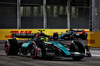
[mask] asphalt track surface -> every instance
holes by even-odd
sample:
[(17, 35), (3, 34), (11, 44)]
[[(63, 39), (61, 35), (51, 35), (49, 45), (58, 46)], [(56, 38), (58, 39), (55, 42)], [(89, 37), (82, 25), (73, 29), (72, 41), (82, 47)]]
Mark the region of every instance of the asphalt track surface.
[(72, 58), (68, 57), (62, 57), (50, 59), (50, 58), (43, 59), (39, 58), (37, 59), (33, 59), (29, 56), (7, 56), (5, 53), (4, 48), (4, 44), (0, 44), (0, 66), (100, 66), (100, 53), (99, 49), (91, 49), (92, 57), (86, 57), (83, 59), (78, 61), (74, 61)]

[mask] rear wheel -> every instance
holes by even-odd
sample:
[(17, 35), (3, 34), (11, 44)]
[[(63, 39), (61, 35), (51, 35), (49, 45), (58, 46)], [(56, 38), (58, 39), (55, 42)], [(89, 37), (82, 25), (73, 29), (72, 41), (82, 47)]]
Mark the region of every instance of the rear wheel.
[(43, 41), (40, 39), (38, 39), (34, 42), (37, 44), (34, 44), (33, 49), (31, 51), (31, 57), (34, 58), (41, 57), (45, 57), (46, 55), (45, 45)]
[(87, 38), (87, 33), (83, 32), (81, 35), (81, 39), (86, 40)]
[(65, 34), (62, 38), (62, 39), (66, 40), (70, 39), (70, 35), (69, 34)]
[(7, 55), (17, 55), (18, 51), (19, 51), (19, 47), (18, 42), (16, 39), (8, 39), (5, 43), (5, 51)]
[(53, 40), (58, 40), (58, 33), (54, 33), (53, 36)]
[(40, 48), (42, 53), (42, 57), (45, 57), (46, 56), (46, 52), (45, 47), (46, 49), (45, 44), (42, 40), (39, 39), (35, 41), (38, 47), (39, 48)]
[(83, 43), (78, 41), (73, 41), (70, 47), (70, 52), (79, 52), (81, 54), (79, 55), (75, 55), (77, 54), (72, 55), (72, 58), (75, 60), (80, 60), (84, 58), (85, 50)]

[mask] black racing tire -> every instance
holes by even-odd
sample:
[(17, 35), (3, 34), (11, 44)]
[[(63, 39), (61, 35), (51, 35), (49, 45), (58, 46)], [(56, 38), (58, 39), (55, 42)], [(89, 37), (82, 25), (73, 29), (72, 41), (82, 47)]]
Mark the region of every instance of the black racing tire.
[(74, 34), (65, 34), (62, 38), (62, 39), (67, 40), (74, 40)]
[(58, 40), (58, 33), (54, 33), (53, 36), (53, 40)]
[(87, 38), (87, 33), (83, 32), (80, 36), (82, 40), (86, 40)]
[(18, 41), (15, 39), (8, 39), (5, 43), (5, 49), (6, 55), (17, 55), (19, 50), (19, 48)]
[(75, 60), (80, 60), (84, 58), (85, 50), (85, 48), (82, 42), (74, 40), (72, 44), (71, 42), (70, 51), (71, 52), (76, 52), (83, 53), (83, 55), (79, 56), (73, 56), (71, 57)]
[(70, 35), (69, 34), (65, 34), (62, 38), (62, 39), (66, 40), (70, 39)]
[(45, 44), (41, 39), (37, 39), (35, 42), (38, 47), (41, 48), (42, 53), (42, 57), (45, 57), (46, 55)]

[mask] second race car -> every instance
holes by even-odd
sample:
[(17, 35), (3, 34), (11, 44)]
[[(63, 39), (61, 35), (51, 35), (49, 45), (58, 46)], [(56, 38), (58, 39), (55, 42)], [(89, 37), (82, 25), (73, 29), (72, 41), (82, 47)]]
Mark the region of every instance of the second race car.
[[(74, 30), (70, 29), (72, 30), (66, 31), (66, 33), (62, 33), (59, 37), (57, 32), (53, 34), (53, 39), (56, 40), (61, 39), (68, 40), (72, 40), (80, 38), (80, 39), (85, 40), (87, 39), (87, 33), (83, 30)], [(81, 34), (78, 33), (81, 32)]]

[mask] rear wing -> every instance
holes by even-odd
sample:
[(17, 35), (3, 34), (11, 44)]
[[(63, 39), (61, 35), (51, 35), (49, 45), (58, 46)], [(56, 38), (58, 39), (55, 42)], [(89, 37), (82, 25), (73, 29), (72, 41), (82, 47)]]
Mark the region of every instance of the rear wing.
[(13, 33), (11, 37), (14, 38), (12, 37), (21, 38), (34, 38), (36, 34), (32, 33)]

